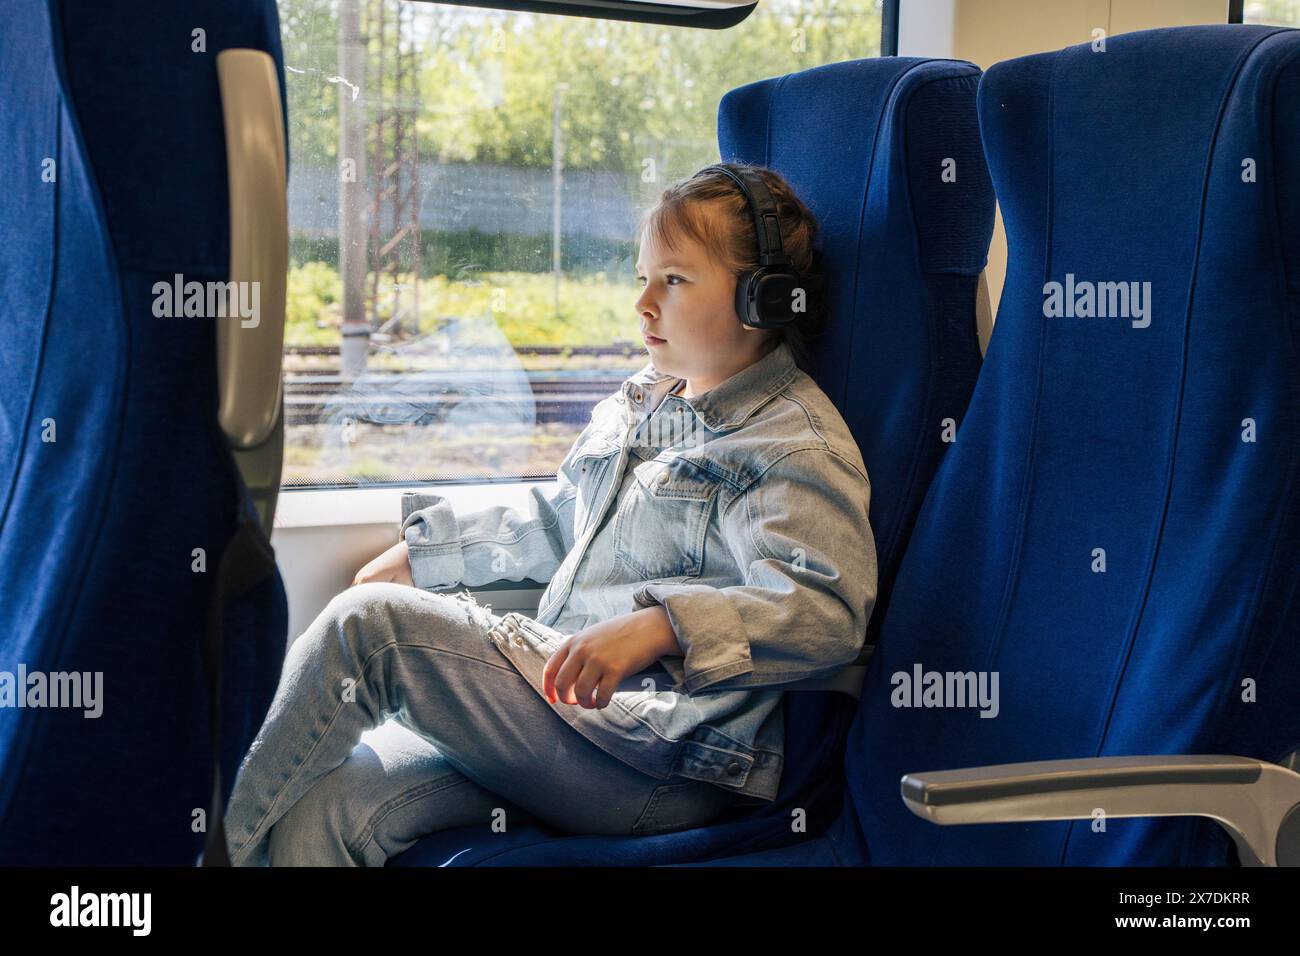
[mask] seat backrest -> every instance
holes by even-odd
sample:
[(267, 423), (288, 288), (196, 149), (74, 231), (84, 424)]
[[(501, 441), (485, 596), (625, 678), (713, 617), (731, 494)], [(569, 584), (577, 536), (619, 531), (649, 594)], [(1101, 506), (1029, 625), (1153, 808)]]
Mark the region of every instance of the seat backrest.
[(978, 283), (993, 229), (994, 197), (980, 142), (974, 101), (981, 71), (962, 61), (887, 56), (836, 63), (742, 86), (726, 94), (720, 105), (718, 127), (721, 158), (757, 163), (780, 171), (818, 218), (830, 313), (826, 331), (811, 344), (812, 376), (840, 410), (860, 447), (871, 484), (870, 517), (879, 568), (878, 595), (867, 640), (873, 644), (917, 510), (945, 448), (945, 420), (960, 424), (981, 364), (976, 318)]
[[(910, 814), (898, 794), (903, 774), (1023, 761), (1124, 755), (1233, 754), (1279, 762), (1300, 743), (1300, 641), (1300, 182), (1300, 31), (1225, 25), (1145, 31), (998, 64), (988, 70), (978, 91), (981, 131), (1006, 225), (1010, 263), (997, 321), (964, 423), (934, 479), (905, 556), (851, 734), (846, 765), (852, 802), (872, 864), (1111, 865), (1211, 865), (1233, 860), (1231, 842), (1215, 822), (1193, 817), (989, 825), (937, 826)], [(930, 673), (982, 675), (994, 707), (921, 693)]]
[[(0, 167), (8, 171), (5, 202), (0, 203), (0, 341), (0, 671), (28, 674), (81, 676), (85, 707), (4, 708), (0, 721), (0, 863), (8, 865), (193, 864), (214, 824), (209, 681), (205, 644), (222, 556), (255, 514), (217, 420), (215, 325), (211, 319), (155, 316), (153, 285), (181, 273), (187, 281), (226, 281), (229, 273), (229, 220), (223, 127), (215, 58), (222, 49), (251, 46), (279, 56), (278, 18), (273, 0), (198, 0), (181, 8), (164, 0), (114, 0), (93, 4), (54, 0), (13, 0), (0, 30)], [(223, 603), (224, 655), (220, 658), (222, 787), (228, 794), (239, 763), (269, 706), (285, 648), (286, 598), (274, 564)]]

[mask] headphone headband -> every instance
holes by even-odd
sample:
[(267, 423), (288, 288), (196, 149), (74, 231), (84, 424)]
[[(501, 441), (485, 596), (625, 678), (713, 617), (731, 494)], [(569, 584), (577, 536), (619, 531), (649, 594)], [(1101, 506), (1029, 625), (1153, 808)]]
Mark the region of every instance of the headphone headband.
[(798, 317), (792, 310), (791, 301), (796, 292), (800, 292), (803, 281), (784, 249), (775, 201), (762, 176), (752, 169), (740, 164), (735, 171), (724, 164), (713, 164), (696, 173), (718, 172), (733, 180), (746, 200), (754, 220), (760, 263), (757, 269), (743, 273), (737, 280), (735, 303), (736, 313), (743, 325), (760, 329), (779, 329), (795, 321)]
[(760, 175), (746, 168), (740, 167), (739, 173), (720, 163), (703, 168), (698, 174), (712, 171), (722, 173), (735, 182), (746, 200), (753, 217), (759, 249), (760, 265), (764, 267), (780, 266), (789, 268), (792, 263), (784, 251), (776, 205), (770, 191)]

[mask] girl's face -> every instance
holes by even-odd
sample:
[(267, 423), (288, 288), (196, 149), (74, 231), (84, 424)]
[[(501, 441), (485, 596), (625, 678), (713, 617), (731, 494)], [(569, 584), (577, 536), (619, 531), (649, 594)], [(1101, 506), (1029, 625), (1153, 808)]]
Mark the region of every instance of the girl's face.
[[(640, 320), (641, 332), (656, 370), (687, 381), (686, 397), (705, 392), (761, 358), (775, 342), (776, 334), (742, 326), (734, 307), (736, 277), (710, 257), (703, 246), (683, 235), (676, 250), (656, 249), (646, 233), (636, 267), (639, 282), (645, 283), (635, 306)], [(706, 210), (713, 221), (713, 210)]]

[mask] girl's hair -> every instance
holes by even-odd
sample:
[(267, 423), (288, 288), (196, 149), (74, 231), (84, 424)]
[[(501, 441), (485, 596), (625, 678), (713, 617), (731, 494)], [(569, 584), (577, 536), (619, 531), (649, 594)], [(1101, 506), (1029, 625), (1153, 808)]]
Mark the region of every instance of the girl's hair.
[[(711, 257), (737, 276), (759, 268), (759, 251), (752, 210), (737, 185), (720, 171), (701, 172), (666, 188), (655, 204), (642, 215), (637, 232), (639, 240), (648, 233), (656, 247), (676, 250), (679, 238), (684, 234), (705, 247)], [(755, 164), (725, 163), (732, 170), (746, 169), (760, 175), (775, 201), (784, 251), (803, 278), (806, 311), (773, 334), (784, 338), (800, 368), (809, 371), (809, 340), (820, 332), (826, 320), (825, 282), (821, 253), (817, 246), (819, 223), (779, 172)], [(715, 212), (712, 221), (704, 210)]]

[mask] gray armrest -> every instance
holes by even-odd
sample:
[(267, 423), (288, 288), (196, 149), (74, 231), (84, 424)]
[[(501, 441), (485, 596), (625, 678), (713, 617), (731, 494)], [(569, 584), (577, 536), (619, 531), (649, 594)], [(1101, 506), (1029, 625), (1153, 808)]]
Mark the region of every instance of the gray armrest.
[(1216, 820), (1234, 838), (1242, 865), (1300, 865), (1300, 774), (1275, 764), (1237, 756), (1195, 755), (1187, 756), (1129, 756), (1029, 762), (905, 775), (901, 781), (901, 796), (914, 814), (941, 825), (1075, 819), (1090, 819), (1098, 808), (1111, 817), (1198, 815)]

